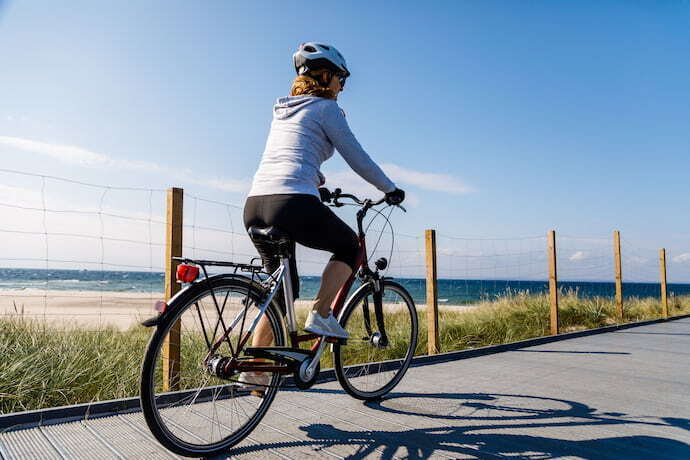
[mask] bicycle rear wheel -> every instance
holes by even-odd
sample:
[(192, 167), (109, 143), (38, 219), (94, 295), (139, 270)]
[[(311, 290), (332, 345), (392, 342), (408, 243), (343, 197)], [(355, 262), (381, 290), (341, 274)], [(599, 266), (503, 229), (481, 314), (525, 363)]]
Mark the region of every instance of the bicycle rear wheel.
[[(249, 326), (259, 311), (261, 292), (250, 280), (242, 278), (211, 278), (212, 291), (205, 281), (196, 283), (184, 291), (169, 304), (169, 315), (155, 330), (149, 342), (142, 366), (141, 383), (141, 405), (147, 425), (160, 443), (170, 450), (181, 455), (197, 457), (215, 455), (225, 451), (245, 438), (260, 422), (274, 398), (280, 381), (278, 372), (265, 372), (262, 381), (266, 386), (246, 387), (237, 382), (238, 375), (228, 378), (219, 378), (210, 371), (206, 362), (213, 344), (218, 342), (227, 330), (232, 330), (212, 354), (218, 357), (236, 356), (241, 360), (253, 360), (241, 351), (246, 347), (240, 345), (240, 337), (246, 335)], [(274, 304), (270, 304), (265, 312), (273, 337), (273, 346), (284, 346), (285, 337), (280, 315)], [(179, 362), (164, 359), (167, 336), (174, 337), (179, 329)], [(163, 372), (171, 374), (179, 382), (174, 389), (163, 383)], [(180, 368), (177, 373), (170, 371), (176, 364)], [(250, 336), (246, 346), (252, 345)]]
[(373, 296), (374, 292), (372, 284), (365, 285), (356, 292), (345, 307), (339, 319), (340, 324), (350, 333), (346, 345), (335, 344), (333, 349), (335, 370), (338, 380), (346, 392), (357, 399), (374, 400), (381, 398), (395, 387), (405, 374), (414, 355), (417, 343), (418, 327), (417, 313), (411, 296), (401, 285), (385, 279), (382, 283), (383, 317), (388, 343), (384, 346), (377, 342), (378, 326), (375, 316)]

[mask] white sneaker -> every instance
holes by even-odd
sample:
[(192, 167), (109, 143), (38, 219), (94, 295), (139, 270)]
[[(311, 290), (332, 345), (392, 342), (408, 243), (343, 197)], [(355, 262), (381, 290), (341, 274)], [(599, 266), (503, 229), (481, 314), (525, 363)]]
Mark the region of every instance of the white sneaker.
[(255, 372), (249, 371), (247, 372), (242, 372), (238, 378), (239, 387), (245, 390), (251, 390), (256, 391), (263, 392), (267, 389), (266, 386), (270, 385), (271, 376), (269, 373), (263, 372)]
[(311, 312), (308, 316), (304, 326), (304, 330), (311, 333), (323, 336), (347, 339), (349, 334), (346, 330), (341, 327), (335, 317), (330, 312), (328, 317), (324, 318), (316, 312)]

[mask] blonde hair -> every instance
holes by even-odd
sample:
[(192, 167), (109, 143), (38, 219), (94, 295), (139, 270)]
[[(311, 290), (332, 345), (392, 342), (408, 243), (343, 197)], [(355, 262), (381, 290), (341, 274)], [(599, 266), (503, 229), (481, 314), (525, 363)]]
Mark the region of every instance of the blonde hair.
[[(336, 95), (332, 90), (327, 87), (322, 85), (317, 79), (309, 75), (300, 75), (294, 79), (290, 93), (291, 96), (306, 95), (314, 96), (336, 100)], [(320, 78), (321, 74), (315, 76)]]

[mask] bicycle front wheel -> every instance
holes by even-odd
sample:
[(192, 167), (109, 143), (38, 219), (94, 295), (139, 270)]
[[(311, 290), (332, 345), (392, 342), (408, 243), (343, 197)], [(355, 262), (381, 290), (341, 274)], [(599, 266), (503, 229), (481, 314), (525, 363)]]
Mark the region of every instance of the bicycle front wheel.
[(337, 377), (344, 390), (353, 397), (364, 400), (377, 400), (392, 390), (400, 381), (409, 367), (417, 345), (418, 327), (417, 312), (413, 301), (407, 290), (397, 283), (385, 279), (382, 284), (383, 319), (388, 343), (382, 343), (374, 306), (374, 290), (371, 284), (365, 285), (353, 295), (340, 316), (340, 324), (350, 333), (346, 345), (334, 344), (334, 364)]
[[(206, 282), (197, 282), (181, 293), (169, 304), (170, 314), (158, 325), (151, 338), (143, 361), (141, 379), (141, 403), (145, 419), (152, 433), (160, 443), (175, 453), (192, 457), (212, 456), (225, 451), (242, 440), (258, 425), (271, 403), (279, 386), (280, 376), (277, 372), (262, 372), (261, 378), (255, 378), (252, 386), (238, 382), (238, 374), (228, 378), (220, 378), (209, 369), (209, 356), (252, 361), (244, 352), (245, 347), (252, 343), (253, 334), (248, 336), (249, 326), (257, 315), (262, 293), (250, 280), (242, 278), (213, 278)], [(264, 331), (275, 347), (284, 345), (285, 337), (280, 314), (273, 303), (267, 307), (262, 321), (267, 321), (271, 333)], [(180, 356), (180, 361), (174, 360), (172, 356)]]

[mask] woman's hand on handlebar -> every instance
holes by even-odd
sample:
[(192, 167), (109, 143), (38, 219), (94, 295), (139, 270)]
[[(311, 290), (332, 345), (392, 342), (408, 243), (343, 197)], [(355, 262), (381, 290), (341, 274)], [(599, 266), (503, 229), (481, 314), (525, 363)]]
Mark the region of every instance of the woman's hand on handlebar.
[(332, 192), (322, 186), (319, 190), (320, 197), (322, 202), (329, 203), (333, 206), (339, 207), (345, 204), (338, 200), (345, 198), (350, 199), (357, 204), (361, 205), (376, 206), (383, 203), (400, 207), (404, 211), (406, 210), (399, 204), (405, 199), (405, 192), (402, 190), (397, 188), (393, 191), (386, 194), (384, 197), (377, 201), (367, 200), (362, 200), (351, 194), (342, 193), (341, 189), (337, 188)]
[(385, 194), (385, 200), (387, 204), (392, 205), (400, 205), (404, 201), (405, 197), (405, 192), (401, 189), (397, 188), (392, 191)]
[(318, 188), (318, 189), (321, 201), (321, 202), (330, 203), (331, 201), (332, 195), (330, 191), (327, 188), (323, 187)]

